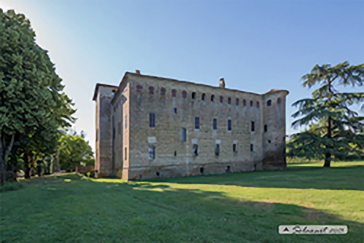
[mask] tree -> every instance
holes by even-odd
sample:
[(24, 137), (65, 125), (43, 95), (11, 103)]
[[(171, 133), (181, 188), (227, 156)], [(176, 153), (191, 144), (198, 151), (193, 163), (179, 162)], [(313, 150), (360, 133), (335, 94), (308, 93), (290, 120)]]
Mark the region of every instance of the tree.
[(312, 93), (313, 97), (299, 100), (292, 105), (298, 107), (298, 111), (291, 116), (295, 118), (301, 117), (292, 123), (292, 127), (305, 126), (309, 126), (309, 129), (294, 135), (292, 141), (288, 144), (289, 148), (288, 156), (325, 159), (324, 167), (330, 167), (331, 160), (339, 157), (344, 158), (350, 156), (360, 157), (364, 147), (364, 137), (363, 133), (364, 128), (363, 117), (358, 115), (358, 113), (350, 109), (350, 105), (364, 101), (364, 92), (339, 92), (336, 86), (362, 86), (364, 83), (364, 64), (354, 66), (350, 66), (348, 62), (344, 62), (332, 67), (327, 64), (321, 66), (317, 65), (307, 74), (302, 77), (303, 81), (303, 87), (311, 88), (315, 85), (321, 86)]
[(34, 147), (41, 147), (41, 151), (56, 145), (49, 142), (57, 141), (57, 127), (67, 127), (75, 120), (72, 116), (75, 111), (72, 107), (73, 103), (63, 91), (64, 87), (61, 80), (55, 72), (54, 64), (51, 62), (47, 52), (37, 45), (35, 41), (35, 33), (32, 29), (29, 20), (22, 14), (16, 14), (12, 9), (5, 13), (0, 8), (0, 172), (4, 173), (6, 164), (14, 143), (18, 145), (24, 155), (24, 162), (27, 166), (29, 156), (33, 151)]
[(59, 141), (59, 160), (61, 168), (67, 171), (75, 171), (76, 167), (81, 165), (81, 163), (88, 166), (94, 165), (93, 153), (91, 148), (89, 144), (85, 140), (85, 136), (82, 130), (80, 136), (75, 132), (71, 132), (71, 134), (66, 134), (61, 137)]

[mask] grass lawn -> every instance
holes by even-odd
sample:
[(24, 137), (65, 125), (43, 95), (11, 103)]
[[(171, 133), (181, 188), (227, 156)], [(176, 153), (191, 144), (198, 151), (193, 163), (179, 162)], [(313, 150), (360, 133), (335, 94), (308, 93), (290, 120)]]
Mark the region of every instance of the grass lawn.
[[(286, 171), (272, 171), (235, 173), (222, 175), (175, 178), (145, 182), (126, 182), (115, 179), (87, 179), (74, 174), (37, 178), (21, 182), (25, 185), (22, 189), (0, 193), (0, 242), (222, 242), (364, 242), (364, 162), (333, 162), (333, 168), (321, 168), (322, 163), (291, 163)], [(280, 224), (309, 224), (348, 225), (349, 231), (348, 235), (279, 235), (276, 230)]]

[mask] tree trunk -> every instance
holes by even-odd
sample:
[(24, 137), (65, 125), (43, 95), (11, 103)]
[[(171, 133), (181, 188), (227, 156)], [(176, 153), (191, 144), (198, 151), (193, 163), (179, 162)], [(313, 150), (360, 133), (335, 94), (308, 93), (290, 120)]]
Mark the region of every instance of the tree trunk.
[[(324, 167), (330, 167), (331, 161), (331, 153), (328, 151), (326, 151), (325, 156), (325, 160)], [(327, 130), (327, 138), (331, 138), (331, 132), (332, 134), (331, 127), (331, 117), (328, 117)], [(332, 146), (329, 145), (325, 147), (328, 149), (332, 149)]]
[(28, 151), (24, 152), (23, 158), (24, 162), (24, 175), (25, 179), (30, 179), (30, 175), (29, 160)]

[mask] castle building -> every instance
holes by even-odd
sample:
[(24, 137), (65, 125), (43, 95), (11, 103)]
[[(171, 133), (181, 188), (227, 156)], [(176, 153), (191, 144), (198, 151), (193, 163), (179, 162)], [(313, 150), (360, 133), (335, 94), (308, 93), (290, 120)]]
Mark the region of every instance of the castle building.
[(100, 84), (96, 85), (93, 99), (96, 103), (96, 151), (95, 168), (98, 177), (117, 177), (127, 180), (196, 175), (205, 174), (216, 174), (245, 171), (282, 169), (286, 168), (285, 152), (285, 110), (287, 90), (271, 90), (265, 94), (260, 94), (225, 88), (225, 80), (221, 78), (218, 87), (171, 79), (140, 74), (137, 69), (136, 73), (126, 72), (119, 86)]

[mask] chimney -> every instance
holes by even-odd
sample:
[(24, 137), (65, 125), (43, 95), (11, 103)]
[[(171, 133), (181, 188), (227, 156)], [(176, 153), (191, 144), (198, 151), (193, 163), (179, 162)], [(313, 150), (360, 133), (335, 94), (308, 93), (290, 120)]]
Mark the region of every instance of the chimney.
[(140, 74), (140, 70), (136, 70), (136, 74)]
[(221, 78), (219, 82), (219, 87), (221, 88), (225, 88), (225, 83), (224, 78)]

